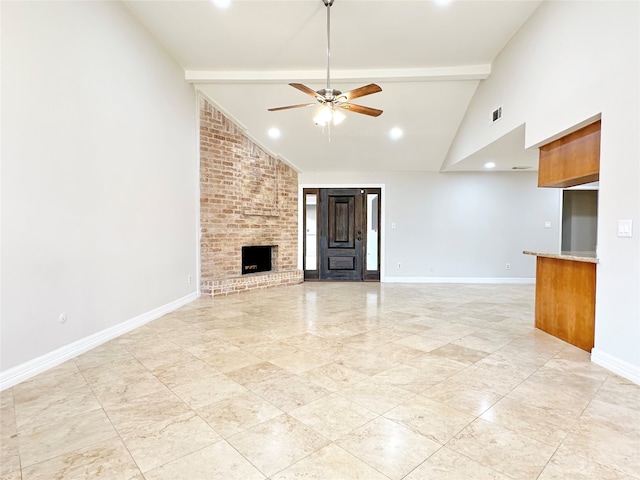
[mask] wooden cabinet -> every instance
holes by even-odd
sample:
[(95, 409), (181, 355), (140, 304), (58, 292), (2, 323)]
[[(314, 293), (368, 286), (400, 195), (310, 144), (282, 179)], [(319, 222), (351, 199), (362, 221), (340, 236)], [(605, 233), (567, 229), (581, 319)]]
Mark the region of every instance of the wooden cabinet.
[(599, 180), (600, 140), (601, 122), (598, 121), (550, 143), (540, 147), (538, 183), (538, 187), (548, 187), (565, 188)]
[(590, 352), (594, 345), (596, 270), (596, 264), (592, 262), (537, 256), (535, 315), (535, 326), (542, 330), (582, 349)]

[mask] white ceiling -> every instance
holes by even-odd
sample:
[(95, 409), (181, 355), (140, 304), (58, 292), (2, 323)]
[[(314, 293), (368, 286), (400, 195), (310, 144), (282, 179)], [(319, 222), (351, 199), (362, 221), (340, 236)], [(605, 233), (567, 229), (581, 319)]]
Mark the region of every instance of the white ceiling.
[[(445, 6), (431, 0), (336, 0), (331, 10), (331, 87), (346, 91), (374, 81), (381, 86), (382, 92), (357, 99), (356, 103), (384, 110), (377, 118), (346, 112), (347, 119), (329, 132), (313, 124), (314, 107), (268, 113), (266, 108), (310, 102), (314, 100), (286, 84), (299, 81), (316, 90), (326, 87), (326, 8), (321, 0), (232, 0), (229, 9), (219, 9), (209, 0), (138, 1), (124, 0), (126, 6), (185, 70), (185, 76), (219, 107), (246, 129), (246, 133), (272, 153), (279, 156), (302, 171), (390, 171), (439, 170), (479, 81), (489, 75), (491, 62), (542, 1), (506, 0), (453, 0)], [(514, 164), (531, 163), (531, 153), (524, 152), (523, 142), (518, 147), (515, 134), (490, 148), (491, 155), (508, 155)], [(468, 163), (460, 164), (455, 169), (481, 169), (484, 161), (479, 152)], [(388, 134), (392, 127), (400, 127), (405, 134), (398, 140), (391, 140)], [(273, 141), (267, 133), (272, 126), (281, 129), (281, 138)]]

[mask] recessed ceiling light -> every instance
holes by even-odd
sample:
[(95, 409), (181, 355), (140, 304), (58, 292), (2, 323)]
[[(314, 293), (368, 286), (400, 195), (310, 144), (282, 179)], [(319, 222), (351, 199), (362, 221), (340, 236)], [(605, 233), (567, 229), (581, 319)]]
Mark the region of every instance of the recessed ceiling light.
[(391, 129), (389, 134), (391, 138), (391, 139), (396, 140), (400, 139), (403, 135), (403, 131), (399, 128), (397, 127), (395, 127)]
[(484, 168), (489, 169), (491, 169), (495, 168), (496, 164), (493, 162), (488, 162), (484, 164)]
[(231, 0), (212, 0), (213, 4), (217, 7), (221, 9), (225, 9), (229, 7), (231, 2)]
[(269, 129), (268, 133), (269, 137), (275, 140), (276, 139), (280, 138), (281, 134), (280, 130), (278, 128), (272, 127), (274, 128)]

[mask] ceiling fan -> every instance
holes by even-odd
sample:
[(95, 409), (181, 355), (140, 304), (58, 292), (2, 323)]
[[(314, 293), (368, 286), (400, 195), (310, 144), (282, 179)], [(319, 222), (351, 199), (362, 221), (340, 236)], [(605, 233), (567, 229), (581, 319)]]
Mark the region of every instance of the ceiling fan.
[(341, 110), (345, 110), (374, 117), (376, 117), (382, 114), (382, 110), (363, 106), (350, 103), (351, 100), (382, 91), (381, 87), (373, 83), (354, 89), (344, 93), (330, 87), (330, 10), (335, 0), (322, 0), (327, 10), (327, 84), (326, 88), (315, 91), (309, 87), (299, 83), (290, 83), (289, 85), (314, 98), (317, 102), (313, 103), (299, 104), (273, 108), (268, 109), (268, 111), (276, 111), (322, 105), (314, 121), (317, 125), (324, 126), (331, 122), (336, 125), (342, 121), (345, 117)]

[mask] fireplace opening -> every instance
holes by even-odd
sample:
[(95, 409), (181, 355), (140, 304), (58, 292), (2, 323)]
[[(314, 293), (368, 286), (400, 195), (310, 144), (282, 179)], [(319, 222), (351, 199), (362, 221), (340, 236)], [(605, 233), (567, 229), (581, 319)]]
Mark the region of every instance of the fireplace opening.
[(242, 274), (247, 274), (272, 271), (272, 246), (242, 246)]

